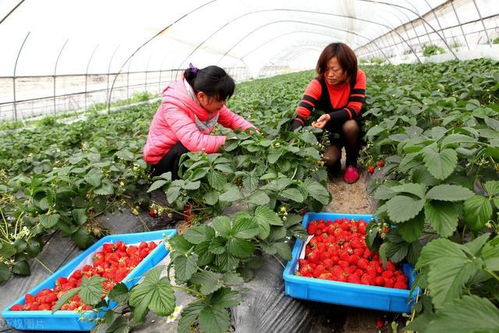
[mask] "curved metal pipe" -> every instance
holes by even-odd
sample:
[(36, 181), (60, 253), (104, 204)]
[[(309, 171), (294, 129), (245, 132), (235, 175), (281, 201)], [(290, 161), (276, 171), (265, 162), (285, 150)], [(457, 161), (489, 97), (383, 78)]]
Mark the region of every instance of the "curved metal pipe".
[(20, 55), (27, 40), (30, 34), (30, 32), (28, 32), (19, 50), (15, 61), (13, 73), (13, 96), (14, 102), (13, 100), (14, 112), (14, 120), (16, 121), (18, 120), (17, 113), (16, 91), (16, 74), (17, 66)]
[(325, 36), (326, 35), (316, 32), (314, 32), (302, 30), (297, 30), (299, 31), (293, 31), (282, 34), (275, 37), (261, 44), (249, 52), (248, 52), (242, 56), (241, 55), (241, 59), (243, 59), (252, 53), (271, 42), (284, 36), (293, 34), (298, 33), (308, 33), (317, 35), (321, 36)]
[(343, 29), (333, 27), (326, 25), (319, 24), (301, 21), (293, 20), (278, 20), (262, 25), (255, 29), (251, 31), (242, 38), (235, 44), (225, 52), (225, 53), (217, 62), (217, 64), (233, 49), (238, 45), (245, 39), (255, 32), (265, 27), (273, 24), (282, 23), (297, 23), (316, 26), (327, 28), (338, 31), (340, 31), (360, 37), (366, 39), (374, 44), (379, 50), (387, 60), (390, 64), (391, 63), (382, 50), (377, 46), (375, 42), (370, 40), (369, 38), (354, 32)]
[[(254, 14), (259, 13), (279, 11), (294, 12), (304, 13), (325, 15), (329, 16), (346, 18), (356, 20), (373, 24), (383, 27), (395, 32), (402, 40), (408, 46), (418, 59), (419, 62), (421, 62), (415, 51), (413, 49), (401, 34), (394, 30), (393, 27), (374, 21), (351, 16), (317, 11), (301, 10), (296, 9), (278, 8), (271, 9), (257, 10), (246, 13), (234, 18), (227, 22), (207, 37), (199, 44), (193, 49), (190, 54), (186, 56), (179, 66), (180, 69), (190, 56), (191, 56), (201, 47), (212, 37), (220, 31), (227, 27), (227, 26), (244, 17)], [(373, 39), (368, 39), (370, 43)]]
[(56, 73), (59, 60), (62, 53), (69, 40), (69, 38), (68, 38), (63, 45), (60, 50), (57, 58), (56, 61), (54, 68), (53, 83), (54, 83), (53, 87), (54, 97), (54, 114), (56, 114)]
[(458, 59), (457, 55), (453, 52), (452, 48), (449, 46), (447, 42), (433, 26), (423, 17), (418, 13), (411, 9), (397, 4), (386, 3), (381, 1), (376, 1), (374, 2), (370, 0), (356, 0), (354, 1), (359, 1), (373, 3), (390, 6), (403, 9), (408, 11), (416, 15), (421, 20), (429, 26), (433, 31), (442, 41), (446, 46), (451, 53), (455, 58), (456, 59)]
[(211, 0), (199, 6), (187, 13), (183, 15), (173, 22), (168, 25), (162, 29), (136, 49), (125, 61), (120, 67), (112, 83), (112, 84), (107, 103), (108, 107), (108, 113), (110, 110), (110, 103), (113, 89), (117, 78), (121, 72), (128, 61), (139, 51), (146, 45), (172, 26), (177, 23), (191, 14), (208, 5), (218, 0)]

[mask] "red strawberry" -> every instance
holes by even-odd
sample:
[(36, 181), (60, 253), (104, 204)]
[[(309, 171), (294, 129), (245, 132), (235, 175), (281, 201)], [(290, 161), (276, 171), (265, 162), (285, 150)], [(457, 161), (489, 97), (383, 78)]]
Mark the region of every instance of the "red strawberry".
[(371, 174), (373, 174), (375, 170), (375, 167), (373, 166), (369, 166), (368, 168), (368, 172)]
[(376, 163), (378, 167), (383, 168), (385, 164), (385, 163), (382, 159), (376, 162)]
[(157, 214), (155, 210), (154, 209), (150, 209), (149, 211), (149, 215), (154, 218), (158, 217), (157, 216)]
[(10, 311), (21, 311), (25, 308), (22, 307), (24, 306), (20, 304), (17, 304), (13, 305), (10, 309)]

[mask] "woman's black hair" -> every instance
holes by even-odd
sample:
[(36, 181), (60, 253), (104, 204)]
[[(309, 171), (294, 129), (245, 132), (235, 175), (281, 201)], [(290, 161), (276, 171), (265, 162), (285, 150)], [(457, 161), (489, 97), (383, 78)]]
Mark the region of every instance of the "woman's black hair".
[(193, 89), (195, 93), (200, 92), (204, 92), (208, 97), (213, 97), (219, 101), (224, 101), (228, 99), (233, 95), (235, 88), (235, 82), (225, 71), (225, 70), (217, 66), (209, 66), (202, 69), (198, 69), (194, 67), (191, 67), (185, 70), (184, 77)]

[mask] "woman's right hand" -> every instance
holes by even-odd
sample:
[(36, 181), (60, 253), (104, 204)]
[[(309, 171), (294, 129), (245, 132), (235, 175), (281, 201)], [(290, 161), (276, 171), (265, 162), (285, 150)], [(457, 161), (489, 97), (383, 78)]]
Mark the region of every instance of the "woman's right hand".
[(312, 126), (315, 128), (321, 129), (325, 127), (326, 123), (331, 120), (331, 116), (328, 114), (324, 114), (320, 116), (317, 121), (313, 122), (312, 121)]

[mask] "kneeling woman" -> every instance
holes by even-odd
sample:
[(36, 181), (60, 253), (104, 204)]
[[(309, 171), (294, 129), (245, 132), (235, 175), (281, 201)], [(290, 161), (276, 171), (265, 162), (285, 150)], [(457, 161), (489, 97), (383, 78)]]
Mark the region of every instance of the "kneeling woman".
[(323, 155), (330, 176), (341, 170), (341, 150), (345, 146), (346, 156), (346, 169), (343, 177), (346, 183), (355, 183), (359, 178), (357, 163), (361, 141), (361, 110), (365, 99), (366, 75), (362, 70), (358, 69), (356, 56), (349, 46), (342, 43), (331, 43), (323, 50), (318, 60), (316, 68), (318, 76), (311, 81), (306, 89), (302, 100), (296, 110), (296, 117), (292, 120), (291, 128), (295, 129), (303, 125), (311, 115), (317, 120), (311, 124), (317, 128), (323, 128), (329, 132), (330, 144)]
[(181, 155), (187, 152), (195, 152), (216, 153), (225, 142), (227, 137), (223, 136), (210, 134), (217, 123), (225, 127), (233, 129), (245, 129), (254, 127), (251, 123), (229, 110), (225, 105), (226, 101), (232, 96), (235, 88), (234, 80), (221, 68), (216, 66), (209, 66), (203, 69), (199, 69), (191, 65), (184, 73), (183, 79), (173, 82), (164, 89), (162, 102), (154, 116), (149, 131), (146, 143), (144, 147), (144, 161), (152, 166), (152, 175), (156, 176), (171, 171), (174, 179), (178, 178), (179, 162)]

